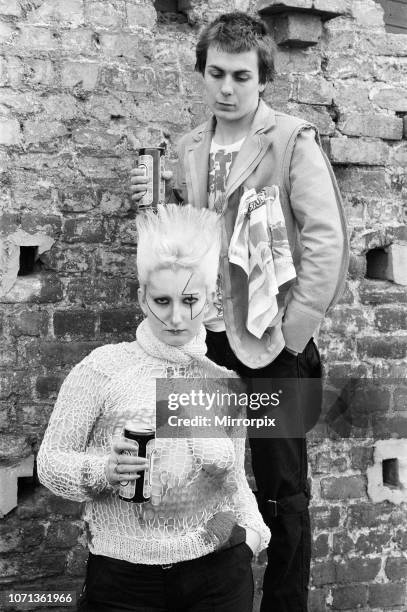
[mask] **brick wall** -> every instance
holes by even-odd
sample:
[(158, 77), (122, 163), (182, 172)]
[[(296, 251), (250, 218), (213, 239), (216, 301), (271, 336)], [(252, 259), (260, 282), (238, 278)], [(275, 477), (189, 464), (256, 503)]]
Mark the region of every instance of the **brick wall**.
[[(314, 554), (310, 611), (334, 610), (393, 611), (406, 609), (406, 502), (376, 501), (368, 496), (368, 470), (375, 462), (375, 444), (380, 438), (407, 438), (406, 387), (399, 379), (405, 378), (407, 335), (406, 245), (405, 180), (407, 117), (407, 37), (385, 33), (381, 6), (372, 0), (214, 1), (183, 0), (153, 3), (146, 0), (0, 0), (0, 231), (3, 244), (1, 267), (4, 282), (8, 272), (12, 287), (0, 297), (0, 482), (4, 516), (0, 524), (0, 589), (75, 589), (81, 586), (86, 555), (79, 505), (52, 496), (24, 471), (38, 448), (60, 384), (69, 369), (93, 348), (107, 342), (132, 339), (141, 314), (136, 304), (137, 280), (135, 266), (136, 239), (134, 217), (126, 190), (129, 169), (134, 166), (137, 145), (168, 143), (169, 166), (173, 165), (177, 137), (206, 118), (199, 75), (194, 74), (194, 44), (203, 20), (227, 9), (261, 10), (273, 28), (279, 45), (276, 77), (265, 98), (277, 109), (308, 118), (318, 126), (344, 196), (351, 234), (352, 254), (347, 286), (341, 300), (324, 323), (319, 340), (327, 375), (340, 398), (348, 375), (372, 377), (380, 381), (380, 392), (355, 405), (328, 401), (321, 425), (310, 435), (310, 467), (313, 489)], [(53, 246), (42, 253), (29, 274), (16, 277), (7, 254), (12, 240), (17, 249), (45, 238), (52, 238)], [(18, 477), (17, 506), (3, 493), (12, 489)], [(259, 583), (264, 561), (263, 555), (254, 569)]]

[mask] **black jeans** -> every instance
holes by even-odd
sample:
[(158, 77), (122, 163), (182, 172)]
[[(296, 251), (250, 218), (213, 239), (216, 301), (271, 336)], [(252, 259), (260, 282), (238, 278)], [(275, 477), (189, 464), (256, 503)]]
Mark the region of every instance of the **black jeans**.
[(77, 608), (78, 612), (210, 612), (252, 612), (254, 586), (251, 564), (252, 552), (247, 543), (243, 542), (235, 546), (193, 560), (177, 563), (171, 566), (137, 564), (89, 553), (85, 586)]
[[(307, 612), (307, 605), (311, 555), (311, 533), (308, 506), (310, 493), (307, 481), (307, 452), (305, 434), (301, 437), (250, 438), (253, 471), (257, 482), (259, 507), (265, 521), (271, 529), (272, 536), (268, 550), (268, 564), (264, 576), (261, 612)], [(307, 402), (299, 391), (297, 401), (300, 409), (304, 404), (304, 429), (309, 430), (319, 417), (322, 396), (320, 356), (312, 339), (297, 357), (284, 349), (271, 364), (258, 370), (250, 369), (239, 361), (230, 348), (225, 332), (215, 332), (207, 331), (208, 357), (218, 364), (234, 370), (248, 383), (248, 392), (256, 388), (256, 379), (286, 379), (315, 378)]]

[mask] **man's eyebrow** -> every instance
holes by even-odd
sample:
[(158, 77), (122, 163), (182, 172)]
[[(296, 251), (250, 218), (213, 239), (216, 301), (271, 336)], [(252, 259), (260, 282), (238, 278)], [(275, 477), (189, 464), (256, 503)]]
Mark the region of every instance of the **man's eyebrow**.
[[(240, 74), (244, 73), (251, 74), (253, 71), (250, 69), (245, 68), (241, 68), (233, 71), (233, 74)], [(213, 68), (218, 70), (224, 72), (224, 69), (214, 64), (212, 64), (207, 67), (209, 68)]]

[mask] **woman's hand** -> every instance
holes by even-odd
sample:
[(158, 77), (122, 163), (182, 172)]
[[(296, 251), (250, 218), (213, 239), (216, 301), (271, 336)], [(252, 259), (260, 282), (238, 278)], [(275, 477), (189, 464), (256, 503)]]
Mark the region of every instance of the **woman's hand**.
[(146, 469), (148, 463), (146, 459), (142, 457), (138, 457), (127, 453), (124, 451), (129, 451), (134, 452), (134, 445), (123, 440), (119, 439), (114, 441), (113, 446), (105, 467), (105, 472), (108, 483), (114, 486), (120, 485), (123, 480), (123, 482), (134, 481), (140, 477), (138, 473), (139, 472)]

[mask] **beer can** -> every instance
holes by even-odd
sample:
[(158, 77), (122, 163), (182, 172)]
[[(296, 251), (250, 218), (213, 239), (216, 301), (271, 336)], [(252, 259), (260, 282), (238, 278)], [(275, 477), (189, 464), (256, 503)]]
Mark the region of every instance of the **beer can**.
[(144, 171), (144, 176), (148, 177), (149, 180), (146, 186), (146, 192), (139, 202), (139, 208), (142, 209), (151, 207), (156, 209), (158, 204), (165, 204), (165, 182), (162, 178), (162, 172), (164, 169), (164, 157), (165, 151), (164, 147), (145, 147), (139, 149), (138, 167)]
[(119, 497), (123, 500), (136, 503), (143, 503), (149, 500), (151, 493), (151, 481), (154, 446), (155, 432), (153, 428), (147, 426), (143, 423), (131, 421), (126, 424), (124, 430), (124, 438), (134, 446), (134, 450), (126, 450), (121, 454), (143, 457), (147, 458), (148, 464), (147, 468), (143, 471), (138, 472), (139, 478), (133, 481), (125, 481), (121, 483), (119, 490)]

